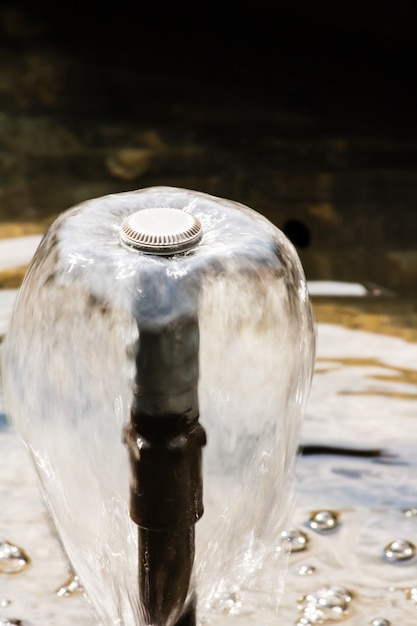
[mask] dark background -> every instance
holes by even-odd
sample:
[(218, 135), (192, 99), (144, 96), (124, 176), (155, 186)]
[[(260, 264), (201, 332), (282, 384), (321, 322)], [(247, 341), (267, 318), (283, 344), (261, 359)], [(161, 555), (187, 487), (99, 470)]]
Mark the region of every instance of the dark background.
[(417, 294), (417, 144), (416, 105), (417, 13), (414, 0), (321, 3), (304, 0), (260, 2), (146, 3), (142, 2), (86, 3), (75, 6), (26, 2), (1, 3), (0, 12), (0, 219), (5, 226), (13, 223), (45, 225), (65, 208), (91, 197), (158, 184), (188, 187), (240, 201), (261, 212), (289, 234), (297, 246), (308, 278), (359, 281), (378, 284), (401, 294)]

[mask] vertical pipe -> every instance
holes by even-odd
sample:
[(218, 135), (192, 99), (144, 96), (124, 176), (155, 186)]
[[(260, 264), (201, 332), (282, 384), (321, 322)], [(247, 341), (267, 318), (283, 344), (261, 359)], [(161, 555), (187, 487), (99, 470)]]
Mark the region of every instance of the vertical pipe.
[(194, 524), (203, 515), (202, 489), (201, 451), (206, 442), (205, 432), (198, 420), (198, 359), (199, 337), (197, 314), (180, 317), (162, 328), (139, 328), (139, 339), (136, 360), (136, 386), (131, 414), (131, 421), (125, 432), (125, 439), (129, 449), (131, 468), (131, 517), (138, 526), (139, 542), (139, 591), (141, 601), (153, 626), (164, 626), (178, 618), (183, 626), (191, 626), (195, 621), (193, 606), (189, 607), (184, 616), (180, 617), (187, 597), (194, 558)]

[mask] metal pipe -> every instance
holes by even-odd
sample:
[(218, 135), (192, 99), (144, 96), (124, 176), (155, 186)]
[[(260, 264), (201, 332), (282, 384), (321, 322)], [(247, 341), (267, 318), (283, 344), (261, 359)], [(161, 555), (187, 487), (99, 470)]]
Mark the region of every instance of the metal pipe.
[(152, 625), (163, 626), (171, 622), (173, 616), (180, 616), (187, 597), (194, 558), (194, 525), (203, 514), (202, 491), (201, 451), (206, 442), (205, 431), (198, 421), (198, 321), (195, 315), (174, 322), (167, 327), (153, 331), (139, 330), (139, 341), (136, 359), (136, 387), (131, 414), (131, 421), (125, 432), (125, 440), (128, 446), (131, 466), (131, 496), (130, 511), (132, 520), (138, 525), (139, 545), (139, 582), (140, 598)]
[[(136, 355), (136, 375), (130, 423), (125, 430), (125, 441), (128, 447), (131, 468), (130, 515), (138, 527), (139, 570), (138, 574), (140, 599), (149, 621), (154, 626), (173, 624), (188, 626), (195, 624), (195, 603), (191, 601), (184, 611), (189, 591), (195, 548), (194, 525), (203, 514), (201, 458), (207, 435), (198, 421), (199, 332), (197, 312), (198, 281), (194, 275), (174, 283), (167, 278), (168, 258), (162, 265), (141, 276), (141, 293), (147, 295), (139, 300), (135, 312), (139, 333)], [(121, 231), (121, 242), (146, 253), (167, 256), (187, 250), (198, 242), (201, 236), (201, 225), (195, 218), (179, 210), (159, 208), (137, 212), (125, 219)], [(183, 307), (185, 299), (191, 306)]]

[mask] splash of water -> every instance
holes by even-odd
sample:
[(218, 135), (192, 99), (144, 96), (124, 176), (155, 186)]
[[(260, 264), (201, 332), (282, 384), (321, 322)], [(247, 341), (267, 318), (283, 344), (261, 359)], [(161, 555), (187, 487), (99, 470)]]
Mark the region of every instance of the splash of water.
[[(256, 614), (261, 589), (265, 610), (275, 611), (282, 592), (285, 552), (276, 549), (290, 509), (290, 477), (311, 377), (314, 354), (314, 331), (304, 276), (294, 248), (274, 225), (246, 207), (198, 193), (168, 188), (155, 188), (92, 200), (61, 215), (45, 236), (22, 285), (4, 348), (4, 386), (7, 406), (30, 452), (43, 485), (46, 503), (73, 569), (105, 624), (143, 625), (147, 623), (137, 592), (137, 533), (129, 515), (129, 473), (127, 451), (121, 442), (123, 426), (128, 422), (134, 383), (138, 320), (161, 327), (197, 309), (200, 332), (200, 419), (209, 436), (204, 458), (205, 515), (197, 528), (197, 552), (194, 575), (201, 618), (227, 613)], [(194, 251), (165, 259), (138, 253), (119, 245), (119, 229), (123, 218), (137, 210), (159, 206), (185, 209), (202, 221), (204, 236)]]
[(352, 600), (352, 595), (348, 590), (342, 587), (332, 586), (323, 588), (315, 592), (311, 592), (302, 598), (299, 605), (299, 609), (302, 614), (296, 626), (313, 626), (313, 624), (324, 624), (330, 622), (342, 621), (350, 612), (350, 604)]

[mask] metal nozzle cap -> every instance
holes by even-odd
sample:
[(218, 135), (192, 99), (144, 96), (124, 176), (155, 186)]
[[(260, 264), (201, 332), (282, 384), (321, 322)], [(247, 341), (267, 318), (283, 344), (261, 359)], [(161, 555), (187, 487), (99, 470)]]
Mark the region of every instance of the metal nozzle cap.
[(120, 238), (121, 242), (142, 252), (150, 254), (167, 255), (188, 251), (196, 245), (202, 236), (202, 227), (200, 221), (194, 216), (180, 209), (168, 207), (156, 207), (154, 208), (140, 210), (124, 218), (120, 231)]

